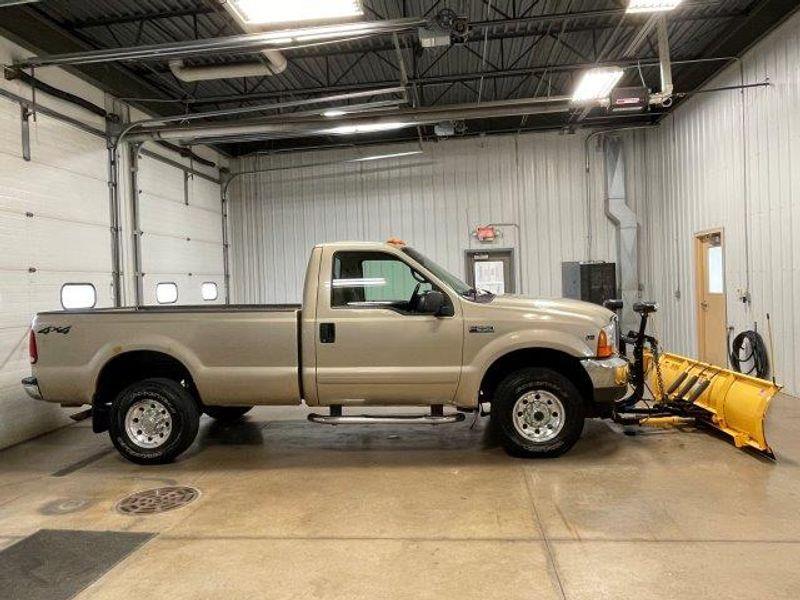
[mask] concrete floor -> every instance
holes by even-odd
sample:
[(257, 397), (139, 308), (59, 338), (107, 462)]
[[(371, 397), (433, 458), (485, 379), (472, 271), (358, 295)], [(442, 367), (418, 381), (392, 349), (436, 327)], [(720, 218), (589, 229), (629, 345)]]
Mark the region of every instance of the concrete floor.
[[(106, 598), (323, 598), (327, 599), (378, 598), (507, 598), (800, 598), (800, 400), (781, 397), (772, 410), (770, 434), (780, 460), (773, 464), (735, 449), (724, 440), (699, 432), (648, 432), (633, 438), (602, 422), (588, 422), (582, 441), (567, 456), (547, 462), (512, 459), (493, 444), (484, 425), (470, 431), (468, 423), (439, 428), (327, 427), (305, 423), (305, 409), (257, 409), (243, 422), (225, 427), (204, 419), (198, 443), (174, 465), (141, 468), (118, 457), (106, 435), (94, 435), (85, 421), (0, 453), (0, 549), (42, 528), (154, 532), (156, 536), (77, 596), (82, 600)], [(175, 484), (196, 486), (203, 494), (195, 503), (170, 513), (142, 517), (120, 516), (112, 507), (121, 496), (142, 489)]]

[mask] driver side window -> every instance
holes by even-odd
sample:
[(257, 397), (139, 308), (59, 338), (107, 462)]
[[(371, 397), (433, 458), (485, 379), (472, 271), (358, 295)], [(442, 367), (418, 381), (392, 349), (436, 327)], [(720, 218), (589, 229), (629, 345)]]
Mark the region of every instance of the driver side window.
[(423, 294), (433, 289), (431, 283), (404, 262), (388, 254), (377, 252), (341, 252), (334, 255), (331, 306), (356, 308), (373, 307), (387, 307), (409, 312), (413, 311), (412, 303), (416, 295)]

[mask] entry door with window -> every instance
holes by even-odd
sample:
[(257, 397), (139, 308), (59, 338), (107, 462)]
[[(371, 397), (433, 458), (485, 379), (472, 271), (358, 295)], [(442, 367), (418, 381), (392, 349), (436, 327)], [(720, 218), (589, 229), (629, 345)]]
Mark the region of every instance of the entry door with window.
[(487, 291), (496, 295), (515, 294), (514, 278), (513, 257), (511, 250), (493, 250), (489, 251), (467, 251), (467, 283), (474, 288)]
[[(331, 248), (323, 256), (323, 264), (333, 265), (332, 272), (321, 276), (317, 304), (317, 388), (320, 404), (356, 405), (362, 403), (403, 404), (445, 404), (453, 399), (460, 376), (463, 335), (460, 307), (448, 292), (414, 269), (400, 257), (385, 252), (337, 251)], [(433, 289), (443, 292), (452, 316), (433, 316), (415, 312), (419, 296)]]
[(698, 235), (695, 239), (696, 257), (696, 284), (699, 360), (721, 366), (727, 366), (727, 316), (723, 235), (721, 230)]

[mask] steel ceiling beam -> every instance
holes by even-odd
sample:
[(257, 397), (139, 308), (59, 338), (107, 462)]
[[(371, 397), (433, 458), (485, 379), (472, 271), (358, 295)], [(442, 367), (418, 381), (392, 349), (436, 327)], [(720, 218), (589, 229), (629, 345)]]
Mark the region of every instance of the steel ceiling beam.
[(214, 14), (221, 14), (215, 8), (207, 7), (200, 7), (191, 9), (172, 11), (160, 11), (112, 17), (106, 17), (67, 22), (63, 25), (69, 29), (76, 30), (87, 29), (97, 27), (106, 27), (123, 24), (136, 23), (142, 21), (149, 21)]
[(186, 143), (212, 142), (216, 139), (245, 136), (280, 137), (302, 137), (337, 134), (336, 129), (342, 127), (369, 128), (383, 125), (400, 124), (404, 127), (435, 124), (443, 120), (468, 120), (515, 116), (531, 114), (560, 114), (571, 110), (570, 97), (530, 98), (498, 102), (488, 102), (480, 105), (468, 104), (400, 110), (373, 116), (358, 116), (329, 119), (316, 117), (291, 120), (286, 117), (281, 117), (229, 123), (207, 123), (192, 125), (161, 126), (146, 128), (130, 135), (127, 140), (134, 142), (165, 140), (177, 140)]
[(346, 25), (353, 28), (342, 33), (339, 25), (297, 28), (235, 35), (215, 38), (182, 41), (134, 47), (104, 49), (63, 54), (33, 56), (15, 62), (14, 66), (21, 68), (52, 66), (99, 64), (136, 60), (192, 57), (202, 55), (241, 51), (258, 51), (264, 49), (289, 50), (293, 47), (311, 44), (317, 41), (328, 41), (391, 33), (412, 29), (424, 25), (427, 21), (417, 18), (410, 18), (370, 23), (351, 23)]
[[(3, 21), (0, 25), (0, 30), (8, 37), (22, 46), (30, 48), (33, 40), (33, 50), (59, 53), (92, 50), (89, 40), (82, 36), (71, 33), (65, 30), (51, 18), (35, 8), (21, 5), (3, 8)], [(79, 71), (84, 79), (116, 96), (153, 97), (160, 99), (167, 99), (163, 88), (143, 78), (124, 65), (115, 65), (111, 68), (104, 66), (87, 65)], [(171, 114), (175, 112), (173, 107), (159, 107)], [(142, 103), (138, 107), (151, 108)]]
[[(731, 56), (740, 56), (764, 36), (782, 23), (800, 9), (800, 4), (795, 0), (756, 0), (748, 9), (745, 16), (738, 21), (736, 25), (722, 35), (715, 36), (701, 54), (724, 53)], [(693, 90), (699, 88), (718, 71), (704, 68), (701, 64), (683, 73), (675, 80), (682, 88)]]
[[(492, 28), (499, 25), (506, 26), (511, 24), (556, 23), (568, 20), (580, 20), (621, 17), (627, 15), (627, 6), (618, 8), (605, 9), (533, 15), (524, 17), (510, 17), (501, 19), (470, 22), (470, 28), (481, 30), (488, 27)], [(696, 9), (719, 6), (719, 0), (700, 0), (692, 2), (685, 2), (679, 5), (674, 9), (673, 14), (679, 14)]]
[[(539, 73), (564, 73), (580, 71), (597, 66), (626, 66), (631, 67), (640, 65), (644, 68), (654, 68), (660, 66), (657, 58), (643, 59), (628, 59), (603, 63), (586, 62), (549, 65), (539, 65), (530, 67), (506, 69), (495, 71), (479, 71), (439, 76), (408, 78), (409, 85), (435, 86), (452, 84), (479, 80), (482, 76), (488, 79), (497, 78), (510, 78), (525, 77)], [(228, 95), (200, 98), (187, 101), (191, 106), (272, 99), (294, 95), (328, 94), (349, 92), (396, 85), (396, 79), (381, 81), (361, 82), (319, 87), (300, 88), (289, 90), (280, 90), (251, 93), (244, 95)], [(708, 62), (721, 62), (730, 60), (730, 56), (702, 59)], [(672, 65), (691, 64), (695, 59), (675, 60)]]
[[(117, 16), (94, 18), (63, 23), (67, 28), (76, 30), (148, 21), (213, 14), (219, 14), (215, 7), (200, 7), (172, 11), (164, 10)], [(569, 19), (583, 20), (618, 16), (625, 12), (624, 8), (614, 9), (580, 11), (573, 13), (558, 13), (547, 15), (535, 15), (515, 17), (510, 15), (506, 18), (476, 21), (471, 24), (472, 29), (480, 30), (502, 26), (537, 23), (544, 23)], [(677, 8), (675, 15), (696, 8), (701, 8), (717, 4), (714, 0), (707, 0), (687, 3)], [(10, 3), (22, 3), (22, 0), (15, 0)], [(30, 3), (38, 0), (25, 0)]]

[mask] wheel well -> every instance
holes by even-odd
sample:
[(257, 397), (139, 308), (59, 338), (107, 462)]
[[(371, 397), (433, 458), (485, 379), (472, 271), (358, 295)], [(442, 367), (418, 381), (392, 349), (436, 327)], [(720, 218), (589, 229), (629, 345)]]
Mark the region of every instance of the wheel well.
[(594, 402), (594, 391), (590, 378), (578, 359), (565, 353), (556, 350), (540, 348), (531, 348), (512, 352), (501, 357), (494, 362), (484, 375), (480, 388), (480, 394), (481, 402), (491, 402), (497, 387), (508, 374), (526, 367), (543, 367), (553, 369), (570, 379), (576, 386), (586, 404), (589, 416), (594, 416), (596, 409)]
[(93, 400), (93, 427), (96, 432), (105, 431), (108, 427), (108, 414), (111, 403), (121, 391), (133, 383), (142, 379), (155, 377), (171, 379), (184, 385), (200, 404), (200, 396), (189, 371), (180, 361), (169, 355), (161, 352), (141, 350), (123, 353), (110, 360), (102, 369), (99, 374)]

